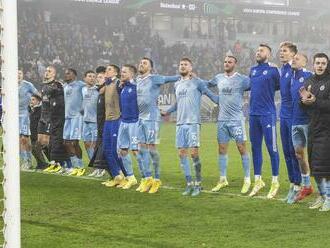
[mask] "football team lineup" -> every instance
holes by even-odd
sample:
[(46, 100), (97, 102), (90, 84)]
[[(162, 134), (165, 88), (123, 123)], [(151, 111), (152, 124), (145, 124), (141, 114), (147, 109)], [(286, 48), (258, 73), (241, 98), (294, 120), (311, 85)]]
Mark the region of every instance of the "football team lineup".
[(0, 0), (0, 178), (3, 191), (0, 197), (2, 224), (0, 228), (0, 247), (66, 248), (153, 247), (185, 248), (190, 247), (316, 248), (329, 246), (330, 180), (330, 50), (329, 3), (321, 0), (223, 0), (219, 1), (205, 0)]
[[(262, 176), (262, 142), (264, 138), (270, 159), (272, 180), (266, 199), (272, 199), (277, 195), (280, 185), (278, 177), (279, 173), (279, 154), (277, 143), (275, 92), (280, 89), (281, 97), (280, 122), (280, 134), (290, 185), (285, 201), (289, 204), (297, 203), (313, 193), (311, 177), (312, 160), (316, 160), (315, 180), (320, 195), (309, 208), (324, 211), (330, 210), (329, 201), (327, 197), (328, 183), (326, 174), (327, 166), (320, 158), (305, 154), (308, 141), (313, 132), (308, 132), (308, 125), (313, 122), (313, 112), (316, 106), (316, 94), (325, 91), (326, 85), (324, 81), (327, 75), (328, 56), (323, 53), (316, 53), (313, 58), (314, 74), (306, 70), (308, 59), (305, 54), (298, 52), (297, 45), (287, 41), (281, 43), (279, 55), (282, 65), (280, 69), (269, 63), (272, 51), (271, 46), (261, 43), (255, 53), (257, 65), (252, 67), (249, 77), (236, 72), (237, 59), (233, 54), (226, 55), (223, 64), (224, 72), (217, 75), (212, 80), (204, 80), (197, 77), (193, 71), (193, 62), (187, 57), (180, 59), (178, 76), (164, 76), (152, 73), (154, 65), (152, 60), (146, 56), (141, 59), (137, 68), (129, 63), (120, 67), (113, 64), (98, 67), (95, 72), (91, 70), (84, 72), (84, 82), (77, 80), (77, 71), (72, 68), (65, 69), (64, 84), (56, 81), (56, 66), (48, 66), (45, 73), (44, 85), (40, 95), (31, 83), (23, 80), (23, 71), (19, 73), (21, 109), (28, 113), (26, 106), (31, 96), (38, 98), (35, 105), (41, 108), (40, 118), (36, 127), (38, 135), (34, 146), (40, 151), (48, 149), (50, 165), (42, 171), (67, 174), (73, 176), (82, 176), (86, 171), (82, 161), (82, 151), (78, 141), (83, 140), (91, 167), (95, 162), (96, 168), (89, 176), (94, 177), (102, 177), (107, 169), (112, 178), (102, 183), (107, 187), (129, 189), (138, 183), (133, 170), (131, 154), (136, 158), (141, 180), (135, 191), (157, 193), (162, 184), (160, 177), (160, 155), (157, 149), (159, 143), (160, 117), (176, 112), (176, 146), (186, 185), (183, 196), (198, 196), (202, 189), (202, 165), (199, 154), (201, 117), (201, 96), (205, 95), (219, 106), (217, 129), (219, 181), (210, 191), (217, 192), (228, 186), (227, 174), (229, 141), (234, 140), (241, 158), (244, 175), (241, 193), (253, 198), (265, 185)], [(167, 111), (159, 110), (157, 103), (161, 85), (174, 82), (176, 101)], [(247, 136), (243, 111), (244, 91), (250, 91), (249, 129), (254, 177), (254, 184), (251, 190), (250, 167), (250, 156), (246, 146)], [(29, 115), (20, 116), (22, 142), (26, 140), (30, 134), (29, 125)], [(28, 170), (31, 166), (31, 153), (25, 150), (22, 154), (23, 168)], [(321, 84), (319, 92), (311, 89), (316, 84)], [(217, 95), (207, 87), (217, 87)], [(45, 162), (40, 161), (37, 168), (45, 166)], [(321, 97), (328, 98), (327, 93)]]

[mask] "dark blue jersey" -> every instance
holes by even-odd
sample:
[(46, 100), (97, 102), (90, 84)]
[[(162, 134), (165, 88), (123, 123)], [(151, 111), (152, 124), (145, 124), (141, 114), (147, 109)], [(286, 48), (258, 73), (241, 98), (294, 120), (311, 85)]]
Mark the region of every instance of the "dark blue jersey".
[(139, 117), (139, 112), (137, 100), (137, 85), (135, 81), (127, 81), (122, 89), (120, 95), (120, 104), (122, 121), (126, 123), (130, 123), (137, 122)]
[(292, 107), (293, 108), (292, 117), (292, 125), (305, 125), (309, 123), (309, 117), (307, 114), (300, 105), (300, 96), (299, 89), (304, 86), (305, 81), (314, 74), (310, 73), (312, 72), (302, 69), (293, 72), (291, 83)]
[(259, 64), (251, 68), (250, 74), (251, 86), (250, 109), (250, 115), (267, 115), (276, 114), (275, 102), (274, 101), (275, 91), (279, 89), (280, 79), (280, 75), (278, 69), (268, 63), (259, 63)]
[(291, 86), (292, 70), (291, 65), (288, 63), (281, 67), (280, 84), (281, 104), (280, 114), (280, 118), (286, 118), (291, 119), (292, 117), (292, 105)]

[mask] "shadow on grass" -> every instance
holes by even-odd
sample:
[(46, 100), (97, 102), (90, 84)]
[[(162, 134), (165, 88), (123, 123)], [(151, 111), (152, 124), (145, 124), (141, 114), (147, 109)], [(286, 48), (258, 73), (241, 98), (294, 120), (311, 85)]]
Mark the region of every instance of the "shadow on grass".
[[(78, 226), (73, 227), (69, 227), (61, 225), (48, 223), (37, 221), (22, 219), (22, 223), (35, 226), (49, 229), (60, 230), (66, 233), (70, 233), (75, 234), (79, 233), (86, 237), (92, 237), (96, 238), (97, 237), (108, 240), (110, 242), (112, 241), (118, 243), (118, 242), (122, 244), (127, 245), (127, 247), (131, 247), (135, 246), (140, 247), (174, 247), (172, 248), (181, 247), (172, 243), (164, 241), (165, 240), (155, 241), (151, 240), (151, 236), (142, 236), (134, 235), (138, 237), (129, 237), (124, 235), (120, 236), (117, 232), (116, 234), (106, 233), (102, 231), (97, 230), (93, 231), (80, 228), (76, 227)], [(152, 229), (150, 234), (152, 235)], [(129, 235), (132, 236), (131, 232)]]

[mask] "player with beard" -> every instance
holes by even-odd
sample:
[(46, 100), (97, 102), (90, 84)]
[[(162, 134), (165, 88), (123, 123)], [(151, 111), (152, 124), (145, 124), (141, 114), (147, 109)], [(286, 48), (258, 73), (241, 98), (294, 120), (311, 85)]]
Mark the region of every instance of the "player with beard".
[[(164, 76), (152, 74), (153, 66), (153, 61), (149, 58), (145, 57), (140, 60), (138, 69), (139, 75), (136, 80), (137, 82), (137, 96), (139, 112), (139, 152), (137, 157), (142, 179), (140, 185), (136, 190), (142, 192), (156, 193), (161, 185), (160, 176), (160, 162), (159, 164), (160, 157), (156, 146), (159, 144), (160, 120), (161, 117), (157, 103), (161, 85), (179, 80), (180, 76)], [(152, 172), (150, 166), (151, 161), (154, 168), (154, 180), (152, 177)]]
[[(199, 157), (200, 135), (200, 131), (201, 119), (200, 114), (201, 98), (203, 94), (206, 94), (209, 98), (217, 104), (219, 100), (217, 95), (216, 97), (207, 87), (203, 80), (192, 76), (192, 72), (193, 68), (191, 60), (188, 58), (183, 58), (180, 60), (179, 71), (181, 78), (175, 84), (176, 104), (172, 106), (166, 111), (162, 111), (162, 115), (168, 115), (177, 110), (176, 133), (176, 146), (178, 150), (180, 161), (180, 165), (184, 172), (186, 183), (186, 188), (182, 195), (186, 196), (190, 195), (195, 196), (199, 195), (202, 189), (201, 184), (202, 179), (201, 172), (201, 162)], [(191, 172), (189, 157), (188, 158), (189, 149), (195, 172), (195, 182), (193, 179)]]
[(256, 53), (256, 57), (257, 65), (251, 68), (250, 74), (251, 86), (250, 109), (250, 117), (249, 121), (250, 127), (250, 137), (252, 148), (252, 152), (255, 180), (255, 184), (249, 196), (255, 196), (265, 185), (261, 177), (262, 167), (262, 140), (265, 139), (266, 146), (271, 159), (272, 175), (272, 182), (270, 190), (266, 197), (269, 199), (274, 198), (278, 191), (280, 185), (278, 180), (279, 168), (279, 156), (277, 147), (276, 122), (275, 91), (279, 90), (280, 82), (280, 75), (277, 67), (272, 66), (268, 61), (271, 56), (271, 48), (266, 44), (260, 44)]
[(250, 89), (250, 79), (246, 76), (239, 74), (236, 70), (237, 59), (232, 56), (226, 56), (224, 60), (224, 73), (218, 75), (212, 80), (207, 83), (212, 86), (217, 86), (219, 94), (219, 103), (218, 128), (217, 133), (219, 157), (218, 158), (218, 162), (220, 173), (220, 179), (217, 185), (211, 191), (216, 192), (225, 187), (228, 186), (227, 175), (228, 153), (228, 146), (230, 139), (234, 139), (236, 143), (237, 148), (240, 153), (244, 172), (244, 182), (241, 191), (242, 194), (247, 193), (251, 185), (250, 176), (250, 160), (246, 145), (247, 137), (245, 127), (245, 119), (243, 114), (244, 92)]

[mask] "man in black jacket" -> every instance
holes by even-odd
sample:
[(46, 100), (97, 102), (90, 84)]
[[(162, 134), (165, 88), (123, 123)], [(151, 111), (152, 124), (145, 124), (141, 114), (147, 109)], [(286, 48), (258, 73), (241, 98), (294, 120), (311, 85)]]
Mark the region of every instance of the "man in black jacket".
[(328, 56), (323, 53), (319, 53), (314, 56), (313, 65), (315, 74), (308, 80), (306, 82), (304, 86), (300, 91), (302, 105), (308, 110), (311, 118), (309, 125), (308, 144), (308, 155), (311, 168), (311, 172), (317, 183), (320, 195), (314, 203), (309, 207), (312, 209), (318, 209), (321, 211), (330, 211), (330, 154), (329, 150), (330, 136), (330, 83), (329, 60)]
[(62, 84), (56, 80), (56, 69), (54, 66), (50, 66), (46, 69), (51, 68), (52, 74), (47, 78), (48, 84), (47, 96), (49, 103), (49, 118), (50, 128), (49, 132), (50, 136), (49, 147), (50, 153), (49, 151), (50, 160), (54, 161), (55, 163), (51, 165), (43, 171), (50, 172), (59, 172), (66, 162), (69, 163), (69, 157), (65, 149), (63, 139), (64, 117), (65, 108), (64, 101), (64, 92)]

